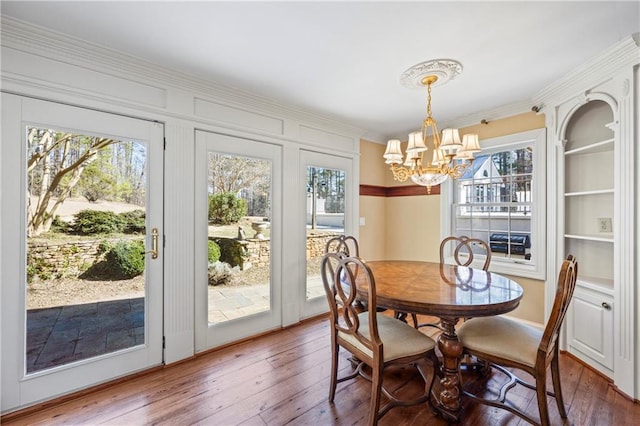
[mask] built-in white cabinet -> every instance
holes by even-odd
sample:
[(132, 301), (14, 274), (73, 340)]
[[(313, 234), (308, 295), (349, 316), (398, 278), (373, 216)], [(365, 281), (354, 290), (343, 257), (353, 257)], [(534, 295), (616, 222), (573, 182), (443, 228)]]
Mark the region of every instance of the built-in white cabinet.
[(564, 256), (571, 253), (579, 259), (579, 286), (585, 283), (612, 291), (614, 284), (613, 278), (614, 240), (613, 226), (615, 189), (614, 178), (614, 164), (615, 138), (612, 108), (605, 101), (595, 100), (580, 106), (569, 120), (565, 133), (564, 146), (564, 184), (563, 190), (564, 213)]
[(562, 261), (570, 253), (578, 260), (578, 276), (576, 288), (566, 317), (562, 348), (612, 380), (614, 385), (626, 395), (637, 398), (640, 393), (640, 371), (638, 367), (637, 318), (639, 300), (637, 263), (639, 259), (637, 245), (640, 235), (638, 228), (638, 166), (640, 162), (637, 121), (640, 117), (639, 96), (640, 34), (620, 42), (609, 50), (547, 88), (536, 100), (544, 105), (548, 141), (547, 172), (547, 193), (548, 261), (545, 297), (545, 313), (550, 313), (556, 288), (556, 281)]
[(572, 253), (579, 261), (579, 275), (567, 324), (567, 345), (569, 351), (611, 378), (613, 371), (613, 327), (614, 255), (615, 238), (613, 233), (616, 194), (614, 157), (616, 146), (615, 140), (613, 112), (609, 104), (601, 100), (593, 100), (582, 105), (573, 113), (566, 126), (561, 160), (564, 166), (564, 179), (558, 179), (564, 212), (563, 219), (563, 257)]

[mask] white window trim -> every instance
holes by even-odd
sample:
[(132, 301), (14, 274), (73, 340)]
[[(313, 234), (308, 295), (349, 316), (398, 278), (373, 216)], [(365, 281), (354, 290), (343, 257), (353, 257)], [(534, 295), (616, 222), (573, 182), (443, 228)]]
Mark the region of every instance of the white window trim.
[[(481, 146), (483, 150), (509, 149), (511, 145), (529, 142), (534, 145), (533, 160), (533, 170), (532, 187), (533, 193), (532, 204), (531, 237), (534, 244), (531, 251), (534, 262), (527, 263), (514, 259), (509, 259), (493, 256), (490, 266), (490, 271), (499, 273), (542, 280), (546, 279), (546, 141), (546, 130), (543, 128), (530, 131), (489, 139), (481, 141)], [(451, 208), (454, 198), (454, 185), (450, 178), (441, 185), (441, 239), (454, 234)], [(483, 260), (476, 260), (472, 266), (480, 268)]]

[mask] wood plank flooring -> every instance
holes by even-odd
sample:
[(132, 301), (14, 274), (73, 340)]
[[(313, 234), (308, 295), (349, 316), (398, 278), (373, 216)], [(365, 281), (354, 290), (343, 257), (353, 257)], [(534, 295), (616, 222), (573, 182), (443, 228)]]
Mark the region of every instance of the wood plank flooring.
[[(81, 395), (23, 415), (9, 415), (2, 418), (2, 425), (137, 425), (148, 424), (171, 425), (363, 425), (367, 423), (370, 383), (361, 378), (339, 384), (334, 405), (328, 402), (330, 363), (329, 323), (325, 318), (318, 318), (290, 328), (202, 355), (186, 362), (170, 366)], [(560, 359), (564, 395), (569, 417), (568, 425), (636, 425), (640, 418), (640, 404), (635, 404), (614, 390), (605, 379), (565, 354)], [(463, 404), (461, 425), (522, 425), (527, 424), (506, 411), (475, 404), (467, 400)], [(380, 421), (380, 425), (446, 425), (447, 421), (435, 416), (424, 403), (419, 406), (394, 408)], [(422, 383), (412, 369), (396, 369), (385, 376), (385, 383), (404, 395), (419, 394)], [(534, 392), (520, 387), (510, 393), (510, 400), (537, 418), (537, 405)], [(470, 373), (464, 377), (474, 390), (496, 389), (502, 377), (496, 372), (484, 380)], [(554, 400), (550, 399), (549, 404), (553, 424), (562, 424)], [(341, 368), (343, 373), (351, 368), (346, 351), (341, 351)]]

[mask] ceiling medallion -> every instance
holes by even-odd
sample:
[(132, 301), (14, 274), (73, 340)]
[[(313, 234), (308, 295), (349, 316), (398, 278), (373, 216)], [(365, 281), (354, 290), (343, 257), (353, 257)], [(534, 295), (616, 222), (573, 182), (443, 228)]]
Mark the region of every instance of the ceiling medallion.
[(400, 77), (400, 81), (403, 86), (410, 89), (419, 88), (423, 89), (425, 85), (423, 80), (427, 76), (433, 76), (437, 77), (432, 86), (436, 86), (444, 84), (457, 76), (461, 73), (463, 68), (460, 62), (450, 59), (436, 59), (422, 62), (411, 67), (404, 71)]

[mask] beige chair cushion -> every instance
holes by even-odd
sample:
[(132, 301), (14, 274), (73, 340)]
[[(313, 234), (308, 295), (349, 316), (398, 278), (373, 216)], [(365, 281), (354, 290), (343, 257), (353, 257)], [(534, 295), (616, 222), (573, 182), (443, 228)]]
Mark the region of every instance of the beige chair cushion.
[[(380, 338), (383, 343), (384, 362), (429, 351), (435, 347), (435, 341), (421, 332), (401, 321), (379, 313), (377, 316), (378, 330)], [(367, 348), (352, 335), (339, 331), (338, 336), (345, 341), (356, 347), (364, 353), (372, 356), (371, 351)], [(358, 315), (360, 322), (359, 332), (369, 339), (369, 317), (368, 312), (363, 312)]]
[(466, 348), (494, 355), (533, 367), (535, 364), (537, 351), (541, 340), (543, 331), (534, 327), (517, 322), (500, 316), (494, 317), (482, 317), (470, 319), (462, 324), (457, 332), (459, 339)]

